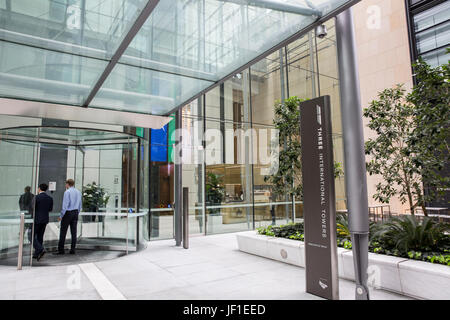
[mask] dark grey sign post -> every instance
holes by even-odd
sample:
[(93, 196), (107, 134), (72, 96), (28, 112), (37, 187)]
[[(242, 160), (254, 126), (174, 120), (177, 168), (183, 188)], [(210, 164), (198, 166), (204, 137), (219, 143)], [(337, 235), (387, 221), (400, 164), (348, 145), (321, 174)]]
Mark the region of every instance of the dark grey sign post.
[(338, 281), (335, 206), (334, 165), (332, 143), (332, 135), (330, 101), (329, 95), (300, 103), (300, 118), (302, 153), (303, 201), (304, 208), (305, 250), (306, 292), (328, 299), (339, 300)]

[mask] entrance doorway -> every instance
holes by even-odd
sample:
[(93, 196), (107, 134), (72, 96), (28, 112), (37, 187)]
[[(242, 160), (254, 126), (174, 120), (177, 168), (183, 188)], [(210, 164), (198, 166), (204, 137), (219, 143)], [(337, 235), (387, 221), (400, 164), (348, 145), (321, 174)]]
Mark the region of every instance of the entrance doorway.
[[(83, 205), (78, 221), (77, 236), (78, 240), (77, 249), (126, 252), (139, 250), (148, 238), (149, 222), (144, 189), (146, 176), (143, 156), (146, 143), (145, 139), (129, 133), (86, 128), (42, 126), (38, 127), (19, 127), (0, 130), (0, 175), (3, 182), (0, 186), (0, 263), (10, 263), (19, 258), (20, 232), (20, 217), (23, 212), (25, 218), (22, 263), (26, 266), (35, 263), (32, 258), (32, 246), (34, 230), (32, 215), (34, 208), (19, 201), (22, 195), (31, 200), (35, 194), (40, 183), (49, 185), (48, 194), (53, 198), (54, 204), (46, 230), (44, 240), (44, 246), (48, 252), (56, 249), (59, 233), (59, 223), (57, 219), (60, 214), (65, 186), (65, 181), (70, 178), (75, 180), (75, 187), (82, 192)], [(66, 245), (70, 245), (70, 231), (66, 238)]]

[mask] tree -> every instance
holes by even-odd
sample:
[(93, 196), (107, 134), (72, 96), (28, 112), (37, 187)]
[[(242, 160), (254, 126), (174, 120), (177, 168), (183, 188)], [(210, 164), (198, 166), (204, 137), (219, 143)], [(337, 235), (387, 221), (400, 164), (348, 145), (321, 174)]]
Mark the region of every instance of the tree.
[[(300, 121), (300, 102), (306, 101), (295, 96), (284, 100), (284, 103), (277, 101), (275, 105), (275, 116), (273, 122), (274, 126), (279, 132), (279, 140), (280, 146), (278, 171), (264, 178), (265, 182), (272, 183), (272, 191), (274, 199), (281, 196), (289, 195), (292, 200), (293, 197), (302, 198), (303, 196), (302, 178), (301, 169), (302, 169), (301, 154)], [(334, 162), (334, 176), (336, 179), (340, 177), (344, 174), (341, 163)]]
[(280, 196), (288, 195), (298, 197), (302, 197), (301, 157), (300, 130), (300, 112), (299, 105), (303, 100), (295, 96), (286, 99), (282, 102), (276, 101), (274, 112), (275, 116), (273, 121), (275, 129), (279, 130), (279, 140), (280, 146), (278, 171), (271, 175), (265, 177), (264, 180), (272, 184), (272, 191), (274, 199)]
[(410, 147), (410, 151), (409, 156), (423, 178), (424, 186), (427, 190), (424, 194), (424, 198), (421, 202), (426, 203), (434, 200), (439, 196), (443, 195), (444, 191), (450, 189), (450, 177), (443, 170), (450, 162), (450, 152), (449, 148), (450, 138), (450, 96), (449, 92), (450, 82), (450, 69), (448, 63), (434, 68), (430, 67), (421, 57), (413, 66), (416, 80), (416, 84), (411, 92), (408, 96), (408, 101), (414, 105), (413, 120), (414, 118), (414, 128), (411, 133), (408, 143)]
[(412, 215), (417, 206), (423, 206), (423, 200), (422, 177), (416, 163), (410, 156), (410, 147), (408, 143), (414, 128), (414, 106), (406, 100), (406, 96), (405, 91), (400, 84), (393, 88), (386, 89), (378, 94), (378, 99), (371, 102), (368, 108), (364, 108), (364, 116), (369, 119), (368, 127), (376, 132), (377, 136), (368, 140), (365, 145), (365, 153), (371, 157), (366, 166), (370, 175), (382, 175), (383, 181), (376, 185), (376, 192), (373, 197), (382, 203), (389, 203), (390, 199), (395, 196), (399, 196), (400, 201), (404, 203), (408, 202)]

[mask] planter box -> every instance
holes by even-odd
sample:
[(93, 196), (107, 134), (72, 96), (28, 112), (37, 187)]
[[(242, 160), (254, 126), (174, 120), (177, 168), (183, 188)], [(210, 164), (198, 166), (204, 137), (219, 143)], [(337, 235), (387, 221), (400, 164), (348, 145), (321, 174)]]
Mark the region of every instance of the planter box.
[(207, 227), (208, 233), (219, 233), (222, 231), (223, 219), (222, 215), (218, 214), (219, 215), (215, 215), (211, 214), (207, 216)]
[[(419, 299), (450, 300), (450, 267), (443, 265), (433, 264), (426, 262), (372, 253), (369, 253), (369, 265), (368, 272), (369, 278), (368, 282), (370, 286), (378, 289), (382, 289)], [(252, 231), (237, 234), (238, 247), (241, 251), (302, 267), (304, 267), (304, 242), (300, 241), (266, 236), (257, 234), (256, 231)], [(353, 256), (352, 251), (342, 248), (337, 248), (338, 252), (338, 273), (340, 278), (354, 281), (354, 275)]]

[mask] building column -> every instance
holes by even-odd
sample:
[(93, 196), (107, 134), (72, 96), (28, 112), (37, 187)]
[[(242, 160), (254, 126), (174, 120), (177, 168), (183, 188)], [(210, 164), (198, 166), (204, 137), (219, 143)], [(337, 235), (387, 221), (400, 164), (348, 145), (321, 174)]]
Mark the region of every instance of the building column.
[(180, 130), (182, 129), (182, 110), (181, 108), (176, 111), (175, 118), (175, 127), (176, 131), (175, 138), (174, 159), (175, 163), (174, 182), (174, 195), (175, 199), (174, 218), (174, 229), (176, 246), (181, 246), (182, 238), (182, 163), (182, 138), (180, 134)]
[(341, 113), (343, 133), (345, 173), (345, 178), (349, 227), (352, 239), (356, 286), (356, 300), (369, 300), (369, 294), (367, 282), (369, 223), (364, 141), (362, 116), (358, 70), (352, 11), (351, 7), (336, 17), (336, 28), (340, 85)]

